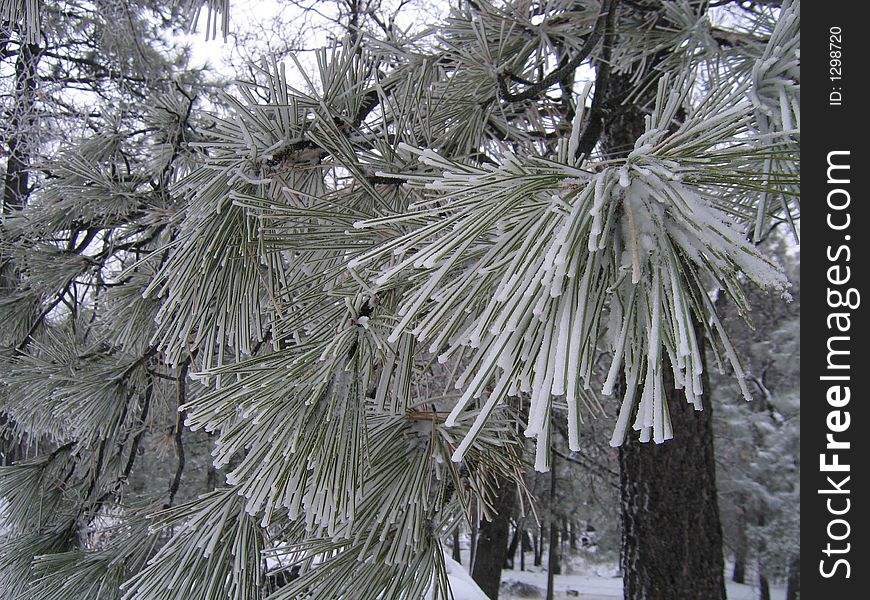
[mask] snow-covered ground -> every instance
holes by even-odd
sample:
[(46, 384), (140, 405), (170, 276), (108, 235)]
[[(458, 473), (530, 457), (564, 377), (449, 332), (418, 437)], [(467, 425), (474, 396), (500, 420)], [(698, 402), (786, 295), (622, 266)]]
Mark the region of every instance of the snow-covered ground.
[[(555, 600), (621, 600), (623, 592), (621, 577), (617, 575), (615, 566), (604, 564), (585, 564), (581, 562), (569, 565), (566, 570), (574, 571), (564, 575), (555, 575)], [(503, 570), (501, 590), (499, 596), (500, 600), (527, 600), (545, 597), (547, 582), (546, 568), (533, 567), (525, 571), (513, 570)], [(449, 553), (445, 555), (449, 580), (456, 600), (485, 600), (486, 596), (473, 582), (467, 572), (467, 558), (463, 552), (463, 566), (450, 559)], [(759, 594), (757, 586), (737, 584), (727, 581), (727, 600), (758, 600)], [(771, 600), (784, 600), (786, 590), (782, 586), (770, 585)]]
[[(595, 574), (569, 574), (554, 576), (555, 598), (559, 600), (577, 599), (582, 600), (621, 600), (623, 591), (621, 577)], [(546, 571), (504, 571), (502, 579), (502, 592), (499, 600), (524, 600), (530, 598), (543, 598), (546, 590), (547, 580)], [(758, 587), (727, 582), (727, 594), (729, 600), (757, 600), (759, 596)], [(519, 595), (510, 591), (516, 582), (531, 585), (539, 591), (539, 595)], [(783, 600), (785, 596), (784, 588), (777, 586), (771, 586), (771, 600)]]

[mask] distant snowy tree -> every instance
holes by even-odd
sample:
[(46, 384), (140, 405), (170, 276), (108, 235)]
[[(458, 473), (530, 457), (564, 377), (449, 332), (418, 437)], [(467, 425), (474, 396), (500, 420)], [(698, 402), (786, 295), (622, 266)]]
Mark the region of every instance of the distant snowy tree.
[[(799, 2), (711, 6), (706, 1), (570, 0), (496, 2), (465, 1), (435, 28), (409, 32), (383, 19), (379, 3), (342, 2), (338, 19), (347, 35), (315, 53), (315, 72), (268, 55), (237, 87), (199, 107), (180, 74), (172, 86), (136, 99), (139, 117), (71, 145), (46, 167), (45, 183), (3, 220), (3, 255), (16, 273), (4, 295), (1, 405), (13, 437), (39, 445), (37, 456), (0, 469), (4, 517), (11, 525), (0, 559), (0, 589), (9, 597), (62, 599), (449, 598), (450, 592), (441, 541), (460, 523), (489, 519), (505, 486), (517, 487), (516, 503), (528, 509), (521, 438), (535, 440), (535, 469), (550, 468), (554, 422), (564, 424), (569, 452), (582, 450), (583, 422), (614, 394), (620, 407), (610, 442), (620, 449), (626, 598), (724, 598), (706, 368), (708, 348), (728, 367), (747, 399), (752, 387), (710, 295), (715, 289), (747, 316), (746, 285), (784, 295), (789, 284), (780, 267), (754, 245), (772, 224), (797, 220), (799, 113)], [(142, 435), (165, 419), (178, 466), (166, 489), (130, 493)], [(213, 490), (180, 502), (187, 430), (208, 432), (215, 467), (227, 475)], [(44, 2), (2, 0), (3, 29), (22, 47), (64, 23), (39, 19)], [(229, 2), (180, 2), (182, 21), (201, 8), (210, 33), (219, 33)], [(120, 2), (144, 21), (147, 7)]]
[(735, 515), (729, 528), (734, 552), (734, 581), (749, 582), (749, 571), (757, 573), (760, 578), (789, 579), (790, 585), (795, 586), (795, 562), (799, 554), (800, 398), (800, 280), (796, 262), (786, 256), (795, 301), (789, 304), (780, 303), (755, 291), (748, 293), (753, 310), (752, 329), (740, 320), (726, 304), (721, 309), (723, 320), (744, 352), (747, 375), (755, 390), (756, 401), (749, 403), (743, 402), (727, 373), (713, 378), (721, 408), (716, 417), (717, 449), (717, 463), (721, 465), (720, 504)]

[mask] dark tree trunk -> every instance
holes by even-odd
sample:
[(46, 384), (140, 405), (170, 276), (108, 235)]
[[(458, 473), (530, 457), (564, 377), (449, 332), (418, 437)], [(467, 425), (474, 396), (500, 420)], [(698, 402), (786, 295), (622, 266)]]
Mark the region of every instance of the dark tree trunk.
[(560, 544), (560, 553), (564, 553), (565, 547), (568, 543), (570, 538), (569, 524), (566, 516), (563, 516), (562, 519), (561, 531)]
[(546, 600), (553, 600), (554, 596), (554, 576), (561, 573), (559, 554), (559, 534), (555, 519), (551, 519), (549, 526), (549, 537), (548, 558), (547, 577)]
[(623, 530), (622, 539), (622, 557), (625, 600), (725, 600), (724, 563), (715, 478), (711, 406), (708, 383), (704, 380), (705, 409), (697, 413), (666, 376), (667, 399), (675, 437), (663, 444), (641, 443), (630, 434), (619, 451)]
[(2, 213), (6, 213), (23, 209), (29, 192), (29, 174), (34, 132), (33, 128), (36, 121), (36, 109), (37, 67), (40, 56), (38, 45), (22, 44), (16, 61), (14, 103), (10, 119), (11, 133), (8, 142), (6, 172), (4, 182)]
[(510, 529), (510, 520), (513, 512), (515, 501), (515, 489), (506, 481), (502, 481), (495, 502), (494, 508), (496, 512), (493, 517), (492, 521), (484, 521), (480, 523), (477, 538), (475, 556), (472, 566), (471, 577), (491, 600), (497, 600), (501, 581), (501, 573), (507, 557)]
[[(759, 543), (758, 552), (759, 558), (757, 562), (758, 579), (759, 587), (759, 600), (770, 600), (770, 595), (769, 582), (766, 574), (765, 567), (762, 560), (766, 550), (766, 544), (764, 536), (762, 536)], [(766, 506), (762, 502), (762, 506), (758, 514), (758, 526), (763, 529), (766, 524)]]
[(799, 555), (795, 554), (789, 564), (787, 584), (785, 600), (799, 600), (800, 596), (800, 568)]
[(551, 453), (550, 486), (549, 492), (548, 507), (550, 513), (548, 562), (547, 577), (546, 600), (553, 600), (554, 596), (554, 575), (560, 572), (559, 555), (559, 531), (557, 523), (558, 519), (554, 512), (555, 510), (555, 494), (557, 487), (557, 469), (555, 449), (553, 446)]
[(515, 563), (516, 551), (521, 544), (521, 540), (523, 535), (523, 524), (522, 519), (518, 519), (515, 529), (507, 550), (507, 558), (505, 567), (511, 569), (515, 569)]
[(764, 573), (760, 568), (758, 577), (759, 585), (759, 600), (770, 600), (770, 596), (769, 581)]
[[(675, 438), (662, 444), (640, 443), (631, 431), (619, 451), (622, 530), (622, 564), (625, 600), (725, 600), (723, 544), (716, 489), (712, 423), (712, 405), (701, 331), (696, 331), (706, 372), (703, 379), (704, 411), (695, 411), (680, 391), (675, 389), (670, 365), (664, 364), (664, 388)], [(598, 65), (597, 88), (591, 118), (598, 116), (604, 153), (610, 158), (626, 157), (645, 128), (643, 104), (653, 101), (654, 84), (646, 94), (627, 103), (622, 102), (633, 88), (628, 75), (609, 72), (609, 67), (603, 62)], [(614, 39), (612, 32), (607, 32), (603, 40), (605, 62)], [(580, 140), (587, 148), (592, 141)]]
[[(10, 133), (6, 148), (1, 149), (7, 157), (0, 210), (0, 215), (12, 214), (23, 209), (30, 191), (29, 180), (36, 113), (37, 67), (40, 56), (40, 50), (37, 45), (21, 43), (15, 66), (13, 100), (8, 123)], [(13, 426), (10, 415), (0, 412), (0, 464), (9, 465), (26, 457), (27, 441), (6, 434)], [(5, 257), (0, 254), (0, 299), (12, 293), (19, 285), (19, 275)], [(9, 339), (13, 345), (21, 340)], [(0, 343), (6, 342), (0, 338)]]
[(456, 527), (453, 532), (452, 538), (453, 542), (452, 559), (461, 565), (461, 547), (460, 528)]
[(470, 543), (469, 554), (470, 552), (469, 561), (470, 569), (473, 570), (476, 558), (477, 544), (478, 527), (478, 523), (472, 522), (470, 525), (470, 531), (469, 535), (470, 539)]
[(559, 527), (556, 523), (555, 519), (550, 521), (550, 545), (547, 549), (547, 600), (552, 600), (554, 591), (554, 575), (562, 575), (562, 557), (559, 548)]
[(543, 545), (543, 532), (539, 529), (537, 529), (534, 538), (534, 552), (533, 565), (539, 567), (542, 565)]
[(742, 505), (738, 504), (736, 508), (736, 535), (735, 546), (734, 567), (732, 575), (732, 580), (737, 583), (744, 584), (745, 580), (747, 554), (748, 548), (746, 511)]
[(533, 548), (532, 540), (529, 532), (524, 530), (522, 534), (520, 545), (520, 567), (521, 571), (525, 571), (525, 552), (528, 550)]

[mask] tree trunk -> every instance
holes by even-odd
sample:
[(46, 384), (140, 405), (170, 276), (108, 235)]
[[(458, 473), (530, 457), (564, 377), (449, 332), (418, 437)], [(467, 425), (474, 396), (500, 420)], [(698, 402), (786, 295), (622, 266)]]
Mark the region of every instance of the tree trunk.
[(704, 381), (705, 408), (698, 413), (683, 399), (681, 391), (673, 389), (673, 381), (669, 381), (670, 369), (666, 366), (665, 387), (675, 438), (662, 444), (642, 444), (630, 434), (619, 451), (622, 516), (622, 557), (625, 600), (725, 600), (722, 534), (718, 509), (713, 448), (712, 415), (708, 381)]
[(521, 540), (524, 532), (522, 519), (518, 519), (515, 529), (507, 550), (507, 558), (505, 568), (515, 569), (515, 563), (516, 551), (521, 544)]
[[(562, 575), (561, 562), (562, 557), (561, 548), (561, 539), (560, 530), (554, 521), (551, 525), (550, 538), (550, 543), (555, 545), (555, 550), (551, 547), (548, 556), (548, 569), (555, 575)], [(549, 561), (552, 561), (552, 568), (549, 567)]]
[(736, 523), (737, 527), (735, 545), (734, 567), (732, 575), (732, 580), (737, 583), (744, 584), (745, 578), (748, 543), (746, 527), (747, 527), (746, 511), (742, 504), (738, 504), (736, 508)]
[(770, 600), (770, 594), (769, 583), (768, 579), (760, 567), (759, 570), (758, 578), (759, 584), (759, 600)]
[(792, 559), (789, 564), (787, 584), (785, 600), (799, 600), (800, 596), (800, 558), (798, 553)]
[(549, 535), (549, 543), (547, 577), (546, 600), (553, 600), (554, 596), (554, 575), (560, 572), (559, 555), (559, 531), (557, 523), (558, 520), (555, 514), (555, 495), (557, 483), (557, 476), (555, 447), (552, 447), (551, 454), (550, 485), (548, 507), (550, 512)]
[[(13, 101), (9, 117), (9, 136), (6, 149), (1, 149), (6, 155), (6, 173), (3, 181), (2, 202), (0, 206), (0, 216), (14, 213), (24, 209), (30, 191), (29, 178), (36, 120), (37, 67), (40, 56), (40, 49), (37, 45), (21, 43), (15, 67)], [(9, 465), (26, 457), (27, 441), (6, 434), (13, 426), (10, 416), (0, 411), (0, 464)], [(0, 298), (12, 294), (19, 286), (19, 275), (6, 258), (0, 255)], [(14, 345), (22, 340), (12, 338), (7, 341)], [(0, 337), (0, 343), (7, 342)]]
[(470, 531), (469, 538), (470, 536), (469, 561), (469, 569), (473, 570), (476, 558), (477, 545), (478, 523), (473, 521), (470, 525)]
[(520, 570), (525, 572), (525, 552), (532, 547), (531, 538), (528, 532), (524, 530), (521, 535), (520, 550)]
[[(765, 570), (765, 566), (762, 561), (766, 551), (766, 537), (762, 535), (759, 541), (757, 566), (759, 589), (759, 600), (770, 600), (769, 582)], [(767, 508), (763, 502), (758, 514), (758, 526), (762, 531), (766, 524), (766, 514)]]
[(29, 191), (29, 172), (34, 140), (34, 129), (36, 118), (37, 67), (40, 56), (38, 45), (22, 44), (16, 61), (15, 78), (14, 104), (9, 122), (11, 131), (8, 143), (7, 165), (4, 183), (2, 213), (20, 210), (24, 207)]
[[(624, 599), (631, 600), (725, 600), (723, 544), (716, 489), (712, 423), (712, 410), (702, 328), (695, 326), (705, 372), (703, 377), (704, 411), (696, 411), (674, 387), (672, 371), (667, 362), (664, 366), (664, 389), (675, 438), (660, 444), (640, 443), (632, 431), (619, 449)], [(621, 102), (633, 88), (628, 75), (611, 73), (603, 63), (599, 68), (598, 80), (604, 73), (606, 83), (601, 105), (602, 142), (604, 153), (610, 158), (626, 157), (645, 128), (644, 101), (653, 101), (650, 92), (626, 105)], [(614, 41), (607, 35), (604, 40), (605, 47)], [(593, 107), (600, 99), (596, 93)]]
[(558, 528), (556, 525), (555, 519), (551, 519), (549, 526), (549, 536), (548, 559), (547, 575), (546, 600), (553, 600), (554, 596), (554, 576), (560, 572), (559, 553), (559, 537)]
[(461, 547), (460, 528), (456, 527), (453, 532), (452, 538), (453, 542), (452, 559), (461, 565)]
[(561, 530), (560, 545), (560, 554), (564, 554), (565, 547), (568, 543), (570, 536), (569, 525), (567, 517), (563, 515), (562, 518)]
[(492, 600), (498, 599), (502, 571), (507, 557), (510, 529), (510, 521), (514, 507), (516, 494), (514, 488), (506, 481), (501, 481), (494, 507), (496, 513), (491, 521), (484, 521), (480, 523), (477, 539), (475, 555), (471, 574), (472, 578), (486, 595)]

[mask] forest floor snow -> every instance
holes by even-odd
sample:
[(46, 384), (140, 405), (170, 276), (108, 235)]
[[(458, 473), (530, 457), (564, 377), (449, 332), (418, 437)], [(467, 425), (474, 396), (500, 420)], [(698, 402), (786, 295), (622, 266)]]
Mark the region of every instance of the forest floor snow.
[[(554, 576), (555, 600), (621, 600), (623, 596), (622, 578), (617, 573), (615, 565), (582, 563), (585, 561), (573, 561), (569, 568), (571, 573)], [(502, 574), (502, 582), (499, 596), (500, 600), (531, 600), (545, 597), (547, 582), (546, 568), (532, 567), (524, 571), (516, 570), (504, 570)], [(447, 564), (448, 576), (456, 600), (482, 600), (487, 598), (474, 583), (467, 571), (467, 559), (460, 565), (452, 560), (448, 553), (445, 557)], [(757, 585), (745, 585), (727, 581), (730, 568), (726, 574), (727, 600), (756, 600), (760, 597)], [(785, 600), (785, 587), (778, 585), (770, 585), (770, 600)]]
[[(623, 596), (622, 578), (618, 576), (609, 576), (594, 573), (590, 574), (570, 574), (554, 576), (555, 600), (621, 600)], [(525, 571), (503, 570), (501, 591), (499, 595), (500, 600), (524, 600), (536, 598), (544, 598), (547, 585), (547, 571)], [(727, 600), (758, 600), (759, 594), (757, 586), (737, 584), (729, 581), (727, 585)], [(785, 588), (771, 584), (771, 600), (783, 600), (785, 596)], [(517, 584), (525, 584), (521, 587), (529, 591), (522, 595)]]

